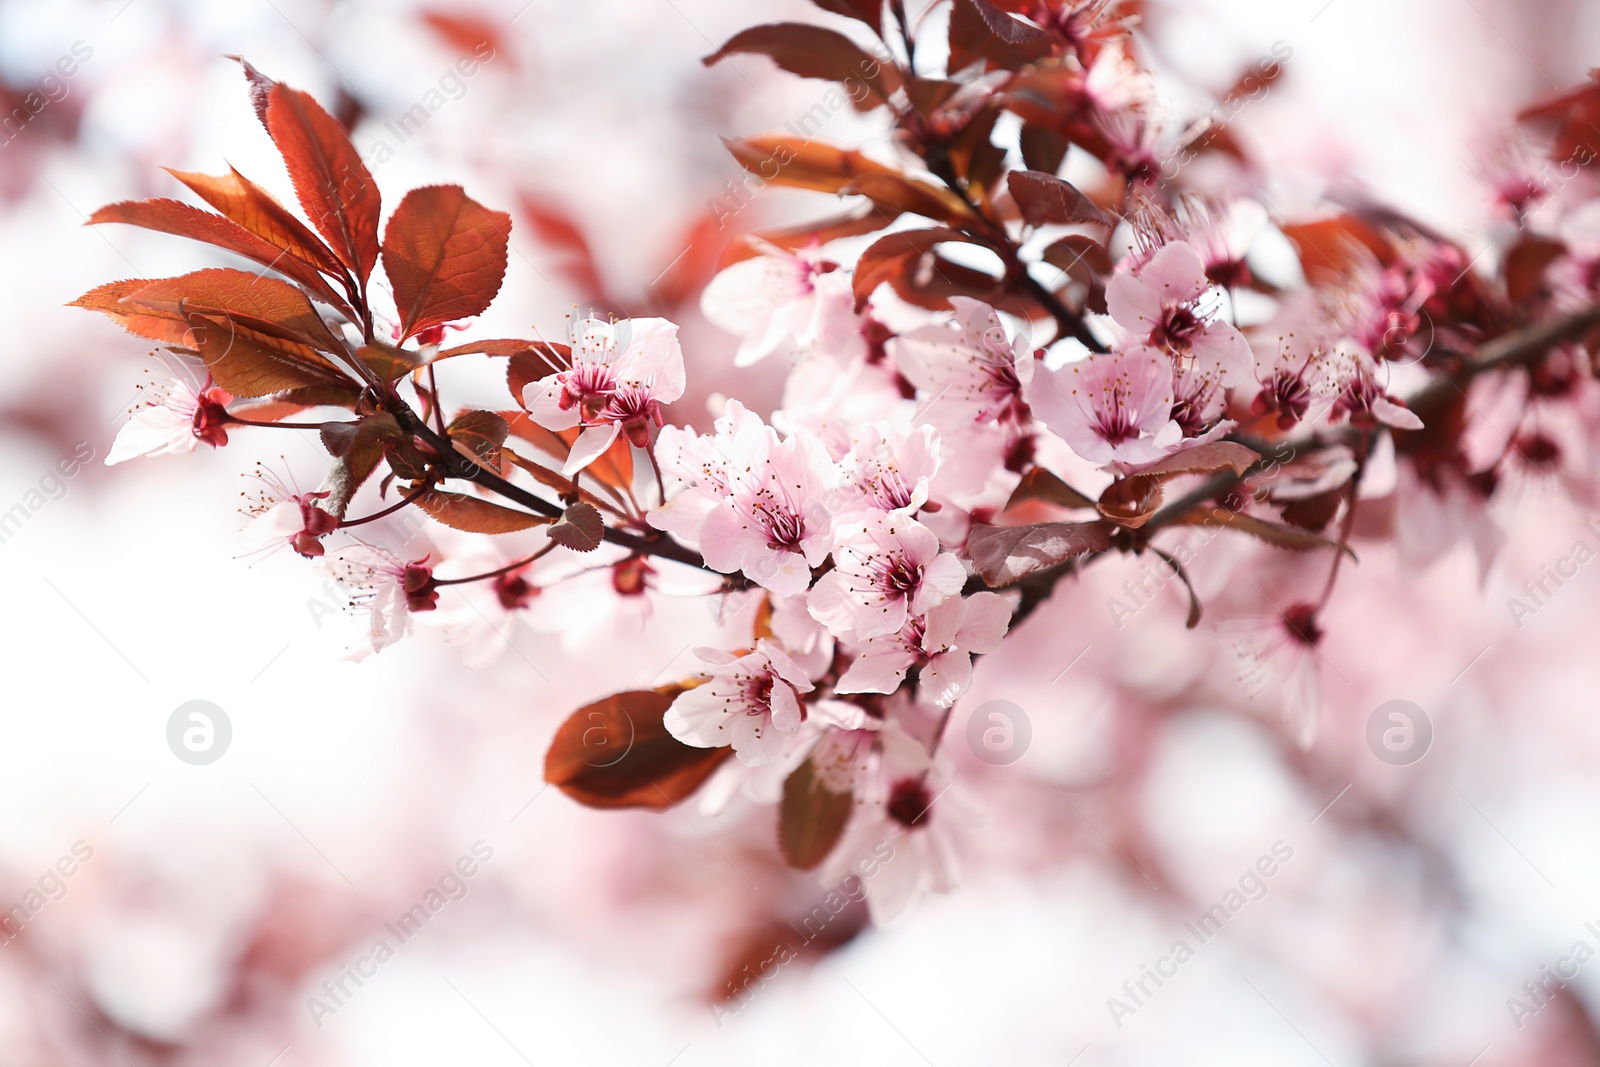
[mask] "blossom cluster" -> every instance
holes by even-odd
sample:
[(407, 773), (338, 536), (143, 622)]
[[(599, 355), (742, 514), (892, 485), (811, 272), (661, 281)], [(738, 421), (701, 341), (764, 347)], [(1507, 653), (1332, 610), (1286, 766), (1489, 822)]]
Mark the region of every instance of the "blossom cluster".
[[(197, 380), (161, 382), (131, 414), (107, 461), (227, 446), (242, 427), (317, 428), (332, 462), (320, 487), (305, 493), (268, 474), (250, 506), (249, 541), (313, 558), (363, 612), (361, 655), (390, 648), (417, 623), (441, 628), (477, 667), (493, 657), (518, 619), (554, 636), (646, 624), (654, 597), (691, 594), (737, 604), (742, 629), (727, 647), (699, 649), (700, 669), (661, 690), (622, 694), (584, 710), (672, 739), (642, 800), (635, 777), (601, 777), (558, 736), (545, 773), (573, 795), (604, 806), (663, 806), (704, 787), (704, 804), (780, 801), (785, 856), (833, 884), (891, 846), (866, 892), (880, 922), (954, 882), (952, 759), (941, 743), (975, 669), (1074, 570), (1105, 553), (1158, 554), (1182, 576), (1182, 561), (1153, 540), (1171, 527), (1219, 525), (1308, 559), (1322, 592), (1283, 603), (1237, 642), (1252, 674), (1286, 674), (1284, 715), (1304, 745), (1316, 728), (1315, 650), (1361, 499), (1396, 496), (1386, 535), (1405, 545), (1470, 538), (1492, 557), (1495, 531), (1480, 506), (1520, 464), (1592, 487), (1596, 393), (1583, 332), (1598, 319), (1600, 244), (1590, 181), (1565, 185), (1536, 260), (1508, 251), (1522, 275), (1482, 276), (1457, 244), (1403, 221), (1344, 213), (1302, 224), (1272, 219), (1261, 201), (1159, 181), (1161, 136), (1126, 28), (1100, 3), (1065, 7), (1029, 22), (983, 6), (1012, 25), (1007, 38), (952, 15), (950, 92), (930, 102), (885, 68), (874, 90), (940, 186), (855, 153), (824, 155), (811, 144), (730, 143), (744, 165), (794, 164), (789, 184), (852, 193), (936, 228), (890, 231), (863, 249), (861, 219), (737, 241), (699, 299), (703, 318), (738, 338), (734, 364), (786, 361), (784, 398), (768, 414), (715, 394), (708, 425), (676, 408), (690, 388), (677, 325), (663, 317), (576, 318), (566, 340), (442, 341), (488, 307), (505, 269), (506, 235), (495, 217), (452, 185), (412, 191), (392, 214), (379, 249), (377, 195), (369, 177), (302, 203), (328, 244), (244, 178), (179, 177), (218, 208), (249, 199), (257, 211), (204, 238), (280, 270), (290, 281), (246, 286), (228, 270), (103, 286), (78, 301), (177, 351)], [(1004, 172), (1005, 147), (959, 134), (1015, 106), (1026, 124), (1044, 121), (1005, 92), (1021, 77), (1045, 78), (1062, 99), (1048, 136), (1086, 148), (1103, 171), (1094, 197), (1057, 176), (1066, 152), (1039, 154), (1040, 135), (1017, 146), (1029, 166)], [(512, 407), (446, 415), (434, 365), (469, 354), (504, 360)], [(336, 128), (314, 102), (248, 68), (267, 125), (295, 175), (323, 166), (281, 131), (298, 121), (335, 146)], [(417, 558), (351, 532), (372, 520), (421, 513), (429, 519), (429, 551)], [(106, 207), (96, 218), (188, 233), (171, 200)], [(985, 275), (936, 251), (960, 243), (1000, 258), (1004, 276)], [(366, 282), (380, 256), (396, 300), (393, 316), (373, 307)], [(1518, 218), (1548, 191), (1496, 178)], [(1516, 431), (1486, 442), (1484, 409), (1509, 414)], [(1021, 259), (1025, 238), (1056, 238), (1040, 264)], [(299, 413), (332, 407), (353, 417), (296, 422)], [(460, 267), (450, 284), (436, 283), (442, 262)], [(384, 506), (353, 518), (375, 489)], [(289, 237), (269, 264), (270, 234)]]

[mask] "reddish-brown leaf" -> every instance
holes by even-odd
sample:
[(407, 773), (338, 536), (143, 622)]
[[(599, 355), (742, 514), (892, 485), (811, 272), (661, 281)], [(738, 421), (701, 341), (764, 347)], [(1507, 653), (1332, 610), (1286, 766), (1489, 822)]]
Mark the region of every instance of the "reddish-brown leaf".
[(1169, 455), (1136, 470), (1136, 474), (1170, 477), (1186, 473), (1204, 473), (1230, 468), (1235, 475), (1242, 475), (1261, 458), (1257, 452), (1241, 444), (1227, 441), (1217, 441), (1197, 445)]
[(933, 114), (951, 100), (958, 91), (963, 87), (963, 83), (954, 80), (922, 77), (910, 77), (906, 83), (906, 89), (909, 100), (917, 113), (925, 118), (931, 118)]
[(1013, 584), (1030, 574), (1059, 564), (1085, 553), (1107, 549), (1112, 528), (1107, 522), (1094, 521), (1083, 523), (1043, 523), (1018, 526), (974, 525), (968, 533), (966, 545), (967, 553), (980, 577), (992, 588), (1001, 588)]
[(1125, 527), (1132, 528), (1142, 527), (1159, 507), (1163, 499), (1162, 477), (1158, 475), (1136, 474), (1116, 480), (1102, 492), (1097, 507), (1102, 515)]
[(1341, 487), (1308, 497), (1298, 499), (1284, 503), (1280, 509), (1280, 513), (1285, 522), (1296, 528), (1312, 531), (1323, 531), (1338, 511), (1346, 496)]
[(272, 245), (281, 249), (329, 277), (342, 280), (348, 275), (337, 256), (298, 218), (269, 193), (230, 167), (229, 174), (216, 176), (166, 169), (176, 178), (216, 210)]
[(867, 158), (860, 152), (842, 149), (817, 141), (773, 134), (723, 141), (741, 165), (764, 180), (782, 185), (832, 193), (864, 195), (886, 211), (896, 214), (908, 212), (940, 221), (971, 221), (971, 212), (954, 193), (915, 179)]
[(809, 870), (821, 863), (837, 843), (843, 832), (854, 807), (853, 794), (830, 791), (818, 777), (809, 757), (785, 779), (779, 813), (778, 837), (781, 852), (790, 865), (800, 870)]
[(240, 64), (247, 79), (253, 108), (262, 126), (270, 132), (267, 115), (271, 90), (276, 82), (263, 74), (240, 56), (230, 54), (226, 56)]
[(311, 348), (252, 330), (229, 318), (190, 313), (187, 317), (191, 332), (185, 346), (198, 352), (217, 384), (238, 397), (257, 397), (303, 387), (345, 384), (346, 379)]
[(274, 82), (266, 92), (265, 125), (284, 160), (303, 211), (339, 259), (363, 288), (378, 258), (381, 199), (379, 190), (342, 125), (308, 94)]
[(1223, 525), (1254, 536), (1270, 544), (1295, 551), (1309, 551), (1321, 549), (1331, 549), (1345, 552), (1352, 560), (1356, 559), (1355, 553), (1348, 546), (1303, 529), (1277, 523), (1242, 512), (1236, 512), (1218, 507), (1193, 509), (1174, 521), (1183, 525)]
[(483, 17), (436, 7), (422, 9), (420, 14), (423, 22), (454, 50), (478, 56), (484, 63), (505, 51), (502, 23)]
[(882, 35), (881, 21), (883, 5), (883, 0), (812, 0), (816, 5), (824, 10), (860, 21), (869, 26), (875, 34)]
[(1007, 174), (1007, 184), (1024, 220), (1030, 225), (1059, 224), (1093, 224), (1111, 226), (1117, 221), (1073, 185), (1051, 174), (1028, 170), (1017, 170)]
[(1041, 501), (1065, 508), (1095, 508), (1095, 501), (1074, 489), (1048, 469), (1035, 466), (1024, 475), (1006, 503), (1006, 511), (1025, 502)]
[(587, 502), (579, 501), (567, 507), (560, 520), (549, 527), (548, 534), (553, 542), (578, 552), (589, 552), (599, 547), (603, 540), (604, 526), (602, 517), (597, 508)]
[(522, 349), (511, 353), (507, 366), (507, 385), (514, 399), (520, 406), (523, 402), (523, 394), (527, 385), (571, 366), (570, 346), (546, 342), (525, 342)]
[(1141, 528), (1159, 508), (1164, 498), (1163, 483), (1178, 475), (1230, 470), (1236, 475), (1243, 475), (1261, 458), (1255, 451), (1237, 443), (1223, 441), (1203, 444), (1166, 456), (1115, 481), (1102, 492), (1097, 507), (1102, 515), (1125, 527)]
[(466, 196), (461, 187), (452, 185), (417, 188), (406, 194), (388, 222), (382, 248), (384, 269), (391, 283), (402, 326), (402, 341), (432, 326), (478, 315), (487, 309), (500, 289), (506, 269), (510, 218), (506, 213), (489, 211)]
[(331, 336), (303, 292), (286, 283), (230, 269), (214, 269), (170, 279), (118, 282), (93, 290), (75, 303), (110, 315), (133, 333), (198, 352), (218, 384), (238, 397), (256, 397), (303, 387), (345, 387), (349, 379), (315, 350), (332, 344)]
[(415, 353), (375, 339), (372, 344), (359, 346), (357, 355), (361, 362), (386, 382), (396, 382), (422, 365)]
[(1052, 53), (1052, 39), (1045, 32), (982, 0), (954, 0), (949, 21), (949, 70), (952, 75), (981, 60), (987, 68), (1015, 70)]
[(574, 712), (558, 730), (546, 755), (544, 777), (574, 800), (591, 807), (612, 809), (637, 807), (663, 811), (693, 794), (732, 753), (731, 748), (698, 748), (685, 745), (671, 736), (662, 723), (663, 716), (684, 687), (669, 686), (654, 690), (628, 691), (588, 704)]
[(1506, 253), (1504, 272), (1507, 294), (1515, 305), (1527, 305), (1543, 297), (1545, 290), (1544, 275), (1546, 268), (1566, 251), (1566, 245), (1559, 240), (1535, 235), (1526, 235)]
[(885, 282), (893, 284), (917, 268), (923, 257), (939, 244), (949, 242), (972, 243), (970, 238), (959, 232), (946, 228), (890, 232), (862, 251), (851, 277), (857, 310), (862, 309), (874, 291)]
[[(322, 351), (339, 353), (346, 350), (301, 290), (280, 280), (230, 268), (213, 268), (152, 282), (127, 297), (128, 301), (148, 310), (176, 313), (199, 313), (215, 319), (226, 318), (255, 331)], [(327, 363), (319, 357), (314, 362)]]
[[(536, 350), (570, 354), (570, 346), (541, 341), (520, 339), (485, 339), (465, 343), (441, 350), (434, 356), (434, 361), (466, 354), (480, 354), (499, 357), (514, 356)], [(559, 370), (569, 365), (564, 362)]]
[[(885, 223), (883, 215), (871, 203), (860, 203), (849, 211), (818, 221), (791, 227), (759, 231), (749, 235), (778, 247), (791, 251), (812, 243), (823, 244), (833, 240), (870, 233), (882, 228)], [(735, 262), (761, 254), (759, 246), (751, 240), (734, 240), (723, 253), (719, 265), (725, 267)]]
[(1518, 119), (1539, 129), (1553, 131), (1554, 137), (1550, 157), (1561, 164), (1591, 166), (1600, 156), (1600, 135), (1596, 135), (1596, 125), (1600, 123), (1600, 75), (1591, 69), (1589, 80), (1572, 89), (1559, 92), (1519, 112)]
[(531, 225), (538, 243), (557, 258), (557, 269), (569, 279), (584, 298), (606, 300), (607, 292), (602, 273), (593, 251), (581, 227), (561, 208), (544, 204), (532, 194), (525, 193), (519, 199), (519, 208)]
[(477, 497), (437, 490), (427, 490), (415, 501), (427, 514), (444, 525), (463, 531), (489, 534), (501, 534), (527, 529), (551, 522), (548, 517), (517, 511)]
[(186, 319), (174, 312), (157, 312), (123, 303), (125, 298), (151, 284), (150, 279), (129, 279), (100, 285), (68, 305), (94, 310), (106, 315), (135, 335), (173, 345), (188, 345), (191, 329)]
[(948, 153), (950, 163), (957, 176), (966, 182), (968, 195), (987, 205), (991, 203), (991, 193), (1003, 171), (1007, 153), (1005, 148), (993, 143), (992, 134), (1003, 109), (992, 103), (983, 106), (969, 118), (950, 143)]
[(755, 54), (767, 56), (781, 68), (800, 77), (840, 82), (853, 102), (886, 103), (899, 82), (898, 72), (894, 66), (871, 55), (842, 34), (818, 26), (802, 23), (779, 23), (752, 27), (737, 34), (703, 61), (708, 67), (733, 54)]
[(1111, 259), (1104, 245), (1090, 237), (1080, 234), (1068, 234), (1052, 243), (1041, 252), (1041, 259), (1061, 270), (1077, 281), (1092, 284), (1098, 278), (1111, 274)]
[(348, 383), (300, 387), (262, 398), (256, 398), (231, 405), (229, 409), (231, 413), (257, 421), (280, 421), (312, 408), (327, 406), (354, 409), (362, 391), (361, 387), (352, 382)]
[(385, 454), (384, 441), (404, 437), (394, 416), (387, 412), (377, 412), (352, 422), (331, 422), (323, 425), (319, 433), (324, 445), (334, 460), (324, 484), (330, 495), (322, 501), (321, 506), (335, 516), (343, 518), (355, 493), (376, 469)]
[(237, 254), (277, 271), (308, 289), (315, 296), (353, 319), (353, 314), (342, 297), (332, 289), (315, 268), (265, 240), (230, 219), (173, 199), (156, 198), (142, 201), (125, 201), (101, 207), (88, 220), (89, 224), (122, 223), (197, 240)]
[(447, 436), (459, 447), (464, 447), (491, 469), (498, 471), (500, 467), (500, 451), (509, 433), (509, 425), (503, 417), (492, 412), (477, 410), (470, 410), (457, 415), (447, 427)]
[(1297, 247), (1303, 270), (1308, 280), (1316, 285), (1348, 284), (1351, 273), (1369, 253), (1382, 264), (1389, 265), (1396, 258), (1393, 246), (1383, 234), (1369, 223), (1352, 215), (1347, 214), (1313, 222), (1283, 226), (1283, 232)]
[(1063, 134), (1050, 126), (1032, 122), (1023, 125), (1019, 135), (1019, 144), (1024, 164), (1031, 170), (1054, 174), (1064, 160), (1069, 143)]

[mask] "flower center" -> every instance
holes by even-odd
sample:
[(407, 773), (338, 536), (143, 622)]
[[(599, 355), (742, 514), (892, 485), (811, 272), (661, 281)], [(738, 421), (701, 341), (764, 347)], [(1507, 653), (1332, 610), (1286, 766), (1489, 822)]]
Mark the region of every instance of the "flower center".
[(635, 556), (621, 561), (612, 568), (612, 582), (614, 591), (620, 596), (640, 596), (646, 591), (648, 577), (655, 572), (644, 558)]
[(616, 378), (610, 366), (602, 363), (578, 362), (570, 369), (559, 376), (562, 388), (558, 403), (562, 410), (578, 407), (581, 419), (586, 422), (592, 422), (612, 399), (612, 394), (616, 388)]
[(1316, 617), (1317, 608), (1313, 605), (1302, 603), (1293, 605), (1283, 612), (1282, 618), (1286, 631), (1292, 639), (1308, 647), (1315, 647), (1321, 640), (1323, 632), (1317, 624)]
[(919, 828), (928, 822), (933, 799), (921, 778), (908, 778), (894, 782), (886, 810), (891, 819), (907, 829)]
[(1309, 407), (1311, 391), (1302, 374), (1279, 369), (1251, 405), (1257, 415), (1276, 413), (1279, 428), (1285, 430), (1292, 428), (1303, 418)]
[(1177, 351), (1186, 352), (1191, 348), (1195, 335), (1203, 329), (1203, 322), (1188, 305), (1177, 305), (1167, 309), (1163, 321), (1155, 330), (1155, 341)]
[(878, 580), (881, 588), (893, 596), (908, 597), (916, 590), (922, 578), (923, 568), (919, 565), (913, 563), (902, 553), (894, 553), (887, 562), (880, 565)]
[(508, 611), (518, 610), (526, 605), (539, 590), (531, 584), (519, 573), (506, 573), (496, 577), (493, 584), (494, 592), (502, 607)]
[(801, 543), (805, 534), (804, 520), (801, 516), (789, 511), (758, 505), (753, 511), (764, 523), (767, 528), (767, 542), (770, 549), (782, 551), (801, 552)]

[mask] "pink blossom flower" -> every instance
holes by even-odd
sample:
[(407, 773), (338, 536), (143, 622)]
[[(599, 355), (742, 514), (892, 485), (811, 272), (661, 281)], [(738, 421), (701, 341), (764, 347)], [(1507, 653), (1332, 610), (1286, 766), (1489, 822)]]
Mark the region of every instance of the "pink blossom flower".
[(729, 400), (709, 435), (696, 434), (693, 430), (674, 426), (663, 427), (656, 444), (655, 457), (664, 477), (683, 483), (682, 488), (648, 515), (649, 523), (693, 545), (698, 543), (700, 528), (708, 514), (734, 492), (733, 462), (765, 458), (773, 436), (760, 417), (735, 400)]
[(1309, 415), (1313, 402), (1323, 406), (1339, 391), (1338, 370), (1348, 359), (1339, 346), (1329, 347), (1315, 329), (1285, 330), (1276, 340), (1275, 349), (1263, 345), (1257, 350), (1255, 375), (1259, 388), (1251, 401), (1251, 413), (1256, 417), (1273, 416), (1279, 430), (1290, 430)]
[(1226, 402), (1220, 380), (1193, 363), (1176, 368), (1173, 377), (1174, 400), (1170, 416), (1179, 426), (1186, 442), (1202, 442), (1214, 439), (1234, 428), (1235, 422), (1222, 417), (1226, 408)]
[[(457, 533), (445, 529), (434, 535), (443, 540), (447, 555), (434, 571), (436, 579), (447, 580), (497, 572), (492, 579), (451, 584), (443, 588), (438, 608), (427, 616), (426, 622), (442, 630), (446, 643), (460, 647), (463, 665), (469, 670), (480, 670), (514, 647), (514, 636), (521, 621), (533, 627), (566, 634), (577, 627), (576, 612), (558, 612), (545, 602), (543, 585), (549, 581), (550, 556), (506, 570), (502, 569), (527, 552), (520, 551), (511, 557), (493, 536)], [(534, 531), (533, 537), (542, 539), (542, 531)]]
[(339, 528), (340, 520), (319, 506), (317, 502), (328, 497), (330, 492), (301, 493), (292, 491), (282, 480), (263, 467), (258, 469), (256, 476), (265, 488), (247, 509), (254, 516), (241, 535), (248, 548), (261, 549), (287, 544), (303, 557), (319, 557), (325, 553), (320, 539)]
[(858, 494), (862, 506), (873, 513), (894, 512), (915, 513), (928, 499), (930, 482), (940, 465), (941, 447), (939, 433), (933, 426), (923, 426), (905, 431), (895, 431), (881, 423), (871, 423), (858, 433), (842, 462), (847, 488)]
[(1227, 640), (1241, 668), (1240, 681), (1251, 699), (1274, 690), (1283, 720), (1298, 746), (1308, 750), (1315, 738), (1320, 702), (1319, 646), (1324, 635), (1318, 619), (1319, 607), (1307, 602), (1295, 602), (1281, 611), (1274, 608), (1268, 614), (1234, 619), (1219, 625), (1219, 631)]
[(1182, 443), (1183, 429), (1173, 418), (1174, 396), (1172, 363), (1165, 355), (1145, 345), (1118, 352), (1096, 355), (1041, 374), (1029, 398), (1037, 415), (1082, 458), (1095, 464), (1125, 463), (1137, 465), (1152, 462), (1175, 450)]
[(1191, 359), (1219, 377), (1224, 387), (1248, 381), (1253, 365), (1252, 352), (1240, 331), (1219, 317), (1225, 299), (1207, 277), (1204, 261), (1191, 245), (1182, 241), (1166, 244), (1137, 272), (1117, 272), (1106, 286), (1107, 309), (1117, 324), (1130, 332), (1137, 342), (1148, 344), (1181, 359)]
[(697, 654), (711, 665), (706, 683), (680, 694), (666, 712), (662, 722), (675, 739), (694, 747), (713, 748), (731, 744), (739, 761), (756, 767), (782, 759), (803, 722), (799, 696), (814, 688), (801, 669), (773, 642), (762, 638), (748, 655), (737, 657), (710, 649), (698, 649)]
[[(371, 612), (367, 636), (371, 652), (380, 652), (400, 639), (408, 631), (411, 613), (435, 610), (439, 596), (427, 558), (406, 562), (387, 550), (360, 542), (340, 548), (322, 558), (333, 580), (351, 591), (352, 606), (366, 605)], [(360, 649), (355, 658), (362, 658), (369, 649)]]
[(715, 275), (702, 294), (701, 309), (711, 323), (742, 338), (735, 360), (735, 366), (748, 366), (771, 355), (816, 352), (839, 353), (859, 344), (860, 322), (847, 276), (838, 271), (838, 264), (823, 257), (814, 246), (791, 253), (761, 241), (762, 254), (736, 262)]
[(226, 404), (233, 399), (231, 394), (211, 384), (210, 376), (198, 392), (180, 378), (162, 378), (140, 387), (141, 399), (130, 412), (130, 417), (119, 431), (105, 461), (106, 465), (114, 465), (136, 457), (192, 453), (201, 440), (215, 448), (228, 444)]
[(790, 656), (812, 680), (820, 678), (832, 664), (835, 644), (833, 637), (824, 626), (810, 615), (805, 596), (783, 597), (770, 597), (771, 611), (768, 623), (773, 636)]
[(952, 297), (956, 315), (953, 323), (929, 325), (889, 341), (889, 351), (903, 375), (925, 395), (923, 419), (942, 428), (958, 429), (976, 423), (1002, 422), (1020, 426), (1027, 412), (1024, 394), (1034, 372), (1034, 357), (1024, 338), (1011, 338), (992, 307), (967, 297)]
[(911, 617), (900, 631), (862, 640), (858, 655), (834, 688), (840, 693), (892, 693), (898, 688), (910, 668), (918, 665), (923, 696), (941, 707), (950, 707), (971, 683), (971, 655), (996, 651), (1009, 627), (1012, 607), (999, 593), (980, 592), (968, 597), (952, 597), (932, 607), (925, 616)]
[(1155, 91), (1151, 78), (1129, 55), (1120, 40), (1113, 40), (1099, 50), (1090, 64), (1083, 81), (1083, 92), (1088, 101), (1101, 111), (1108, 114), (1140, 107), (1154, 99)]
[(836, 635), (862, 639), (901, 631), (909, 616), (926, 614), (931, 607), (960, 592), (966, 578), (965, 567), (954, 554), (940, 551), (939, 539), (931, 530), (903, 514), (878, 514), (864, 523), (845, 528), (833, 549), (835, 568), (818, 580), (808, 596), (809, 613)]
[(853, 877), (860, 880), (874, 924), (886, 927), (907, 916), (916, 903), (928, 892), (950, 892), (960, 876), (955, 847), (945, 819), (935, 817), (937, 801), (948, 798), (952, 771), (947, 756), (935, 759), (893, 719), (876, 732), (876, 760), (857, 776), (857, 802), (844, 834), (819, 871), (822, 884), (832, 887)]
[(659, 528), (684, 534), (697, 543), (708, 567), (723, 573), (742, 572), (753, 581), (779, 595), (796, 595), (809, 588), (811, 568), (821, 564), (831, 549), (834, 521), (826, 494), (836, 488), (837, 469), (822, 444), (812, 434), (798, 432), (780, 442), (775, 432), (732, 400), (714, 435), (696, 440), (674, 433), (658, 455), (663, 469), (689, 485), (670, 505), (651, 512), (648, 520)]
[(1334, 400), (1330, 413), (1331, 420), (1335, 422), (1348, 418), (1352, 425), (1373, 429), (1380, 424), (1399, 429), (1416, 430), (1423, 428), (1423, 421), (1395, 397), (1390, 396), (1378, 382), (1376, 374), (1369, 360), (1362, 359), (1354, 363), (1339, 394)]
[(681, 397), (687, 384), (676, 324), (657, 318), (636, 319), (614, 324), (591, 318), (580, 322), (572, 349), (572, 367), (527, 384), (521, 400), (535, 422), (553, 431), (583, 426), (564, 464), (563, 473), (571, 477), (605, 452), (622, 432), (634, 445), (648, 445), (652, 428), (664, 425), (660, 407)]
[(820, 782), (830, 791), (843, 795), (855, 795), (859, 786), (878, 768), (881, 720), (868, 714), (858, 705), (836, 700), (823, 700), (814, 705), (811, 720), (819, 723), (820, 734), (808, 757)]
[(1177, 206), (1177, 223), (1185, 238), (1200, 256), (1205, 274), (1210, 281), (1225, 288), (1248, 286), (1253, 278), (1245, 258), (1255, 241), (1268, 228), (1269, 220), (1265, 207), (1253, 200), (1237, 199), (1221, 204), (1210, 203), (1193, 195), (1182, 198)]

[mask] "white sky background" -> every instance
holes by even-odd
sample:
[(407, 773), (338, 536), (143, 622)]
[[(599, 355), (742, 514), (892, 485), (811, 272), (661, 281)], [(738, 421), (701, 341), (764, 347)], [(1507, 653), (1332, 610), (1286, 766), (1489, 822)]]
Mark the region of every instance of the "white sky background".
[[(239, 559), (233, 500), (250, 459), (285, 456), (304, 484), (318, 480), (308, 441), (244, 434), (223, 452), (86, 470), (0, 549), (8, 609), (0, 623), (6, 686), (0, 706), (0, 892), (10, 902), (80, 838), (96, 853), (38, 920), (29, 956), (0, 946), (0, 1046), (21, 1063), (121, 1063), (75, 1014), (91, 1006), (150, 1038), (181, 1038), (218, 1003), (246, 932), (270, 914), (290, 954), (327, 954), (330, 974), (480, 838), (496, 850), (471, 889), (319, 1031), (298, 1008), (289, 1032), (247, 1012), (231, 1035), (205, 1035), (212, 1062), (244, 1065), (476, 1063), (1068, 1064), (1363, 1063), (1357, 1025), (1385, 1029), (1374, 987), (1411, 988), (1429, 1061), (1491, 1065), (1518, 1042), (1502, 1000), (1600, 916), (1599, 870), (1569, 842), (1593, 839), (1600, 798), (1579, 772), (1539, 748), (1557, 735), (1589, 754), (1588, 729), (1565, 721), (1526, 738), (1493, 787), (1498, 831), (1539, 860), (1539, 879), (1484, 826), (1433, 814), (1496, 920), (1475, 932), (1476, 965), (1456, 973), (1411, 972), (1445, 933), (1415, 920), (1423, 874), (1314, 816), (1332, 794), (1307, 796), (1260, 737), (1233, 720), (1196, 714), (1159, 738), (1157, 789), (1138, 800), (1186, 894), (1210, 903), (1279, 838), (1297, 850), (1268, 893), (1119, 1032), (1108, 1026), (1104, 999), (1164, 950), (1189, 914), (1156, 909), (1130, 866), (1087, 859), (977, 871), (958, 895), (925, 904), (906, 927), (870, 934), (814, 970), (787, 974), (720, 1030), (699, 1000), (726, 915), (747, 903), (727, 864), (760, 891), (786, 883), (759, 863), (760, 833), (707, 829), (737, 860), (720, 856), (683, 817), (595, 814), (540, 788), (543, 747), (561, 716), (584, 699), (679, 672), (714, 627), (698, 606), (669, 607), (649, 638), (589, 646), (579, 662), (521, 630), (518, 653), (473, 676), (438, 641), (416, 640), (358, 666), (345, 663), (306, 607), (320, 584), (296, 558)], [(203, 252), (179, 238), (77, 226), (84, 212), (113, 199), (178, 194), (157, 165), (212, 171), (225, 161), (287, 193), (228, 51), (324, 97), (342, 75), (362, 90), (379, 122), (406, 110), (454, 58), (383, 5), (139, 0), (92, 3), (0, 3), (0, 70), (27, 82), (80, 38), (95, 49), (73, 89), (89, 102), (80, 150), (47, 154), (29, 199), (0, 209), (0, 319), (12, 327), (0, 355), (0, 402), (22, 405), (46, 396), (78, 413), (73, 429), (103, 458), (146, 349), (64, 302), (110, 278), (193, 270)], [(602, 259), (637, 290), (674, 255), (677, 230), (732, 171), (714, 137), (763, 130), (807, 109), (821, 91), (742, 60), (756, 88), (697, 59), (766, 8), (697, 0), (534, 2), (511, 30), (516, 56), (496, 60), (377, 176), (389, 197), (428, 181), (461, 181), (483, 202), (511, 206), (511, 174), (557, 194), (594, 225)], [(1600, 39), (1600, 10), (1574, 0), (1553, 33), (1511, 0), (1298, 0), (1186, 3), (1158, 45), (1161, 66), (1216, 86), (1282, 39), (1294, 48), (1286, 80), (1238, 118), (1239, 130), (1284, 176), (1267, 194), (1287, 212), (1306, 205), (1333, 164), (1448, 232), (1476, 238), (1477, 195), (1462, 161), (1471, 139), (1532, 94), (1580, 78)], [(557, 330), (570, 298), (528, 235), (519, 234), (501, 303), (481, 323), (482, 336)], [(233, 748), (211, 767), (184, 766), (164, 746), (166, 716), (195, 697), (217, 702), (233, 719)], [(1070, 729), (1036, 714), (1042, 779), (1071, 783), (1093, 763), (1094, 694), (1076, 689)], [(16, 427), (0, 427), (0, 510), (23, 497), (61, 452)], [(1553, 652), (1527, 690), (1562, 708), (1589, 669)], [(732, 340), (688, 324), (701, 374), (725, 368)], [(74, 1052), (59, 1059), (27, 1045), (37, 1016)], [(1581, 613), (1549, 630), (1575, 643), (1594, 619)], [(682, 880), (661, 893), (638, 880), (666, 869)], [(772, 7), (770, 18), (811, 17), (795, 4)], [(506, 75), (512, 61), (536, 72), (518, 84)], [(260, 993), (298, 1004), (305, 988)], [(869, 132), (841, 115), (838, 136)], [(1434, 584), (1461, 585), (1466, 566)]]

